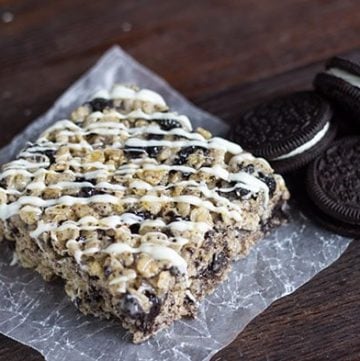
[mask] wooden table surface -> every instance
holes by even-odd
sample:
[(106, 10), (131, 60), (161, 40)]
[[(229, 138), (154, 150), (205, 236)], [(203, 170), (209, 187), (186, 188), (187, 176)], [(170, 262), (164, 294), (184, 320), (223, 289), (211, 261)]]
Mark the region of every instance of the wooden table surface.
[[(263, 0), (171, 1), (167, 0), (107, 1), (71, 0), (18, 0), (10, 1), (0, 0), (0, 127), (0, 145), (4, 145), (33, 119), (49, 108), (55, 99), (74, 81), (95, 62), (98, 57), (113, 44), (119, 44), (138, 60), (170, 82), (177, 89), (196, 104), (228, 121), (233, 121), (246, 108), (264, 99), (298, 89), (310, 88), (313, 76), (326, 58), (335, 54), (357, 52), (360, 47), (360, 2), (356, 0), (295, 0), (289, 1)], [(360, 360), (360, 309), (359, 305), (360, 287), (360, 243), (355, 241), (338, 261), (293, 294), (276, 302), (258, 317), (227, 347), (213, 357), (213, 361), (261, 360)], [(0, 335), (0, 361), (37, 361), (43, 359), (38, 353)]]

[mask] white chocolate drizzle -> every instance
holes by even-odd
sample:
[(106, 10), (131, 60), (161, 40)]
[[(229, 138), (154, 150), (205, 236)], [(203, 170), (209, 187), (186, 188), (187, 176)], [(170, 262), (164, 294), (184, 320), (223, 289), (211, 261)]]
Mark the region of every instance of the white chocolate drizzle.
[(130, 253), (139, 253), (141, 252), (149, 254), (152, 257), (157, 260), (164, 261), (168, 261), (174, 266), (178, 268), (180, 272), (186, 274), (187, 270), (187, 264), (184, 258), (179, 255), (176, 251), (168, 247), (166, 247), (149, 243), (145, 243), (141, 244), (139, 248), (134, 248), (124, 243), (116, 243), (111, 245), (104, 250), (104, 253), (115, 254), (115, 255), (127, 252)]
[(157, 93), (151, 90), (147, 89), (142, 89), (138, 91), (126, 86), (120, 85), (115, 85), (111, 91), (109, 92), (102, 90), (94, 94), (93, 98), (117, 99), (140, 100), (138, 101), (148, 102), (160, 105), (165, 107), (167, 106), (163, 98)]

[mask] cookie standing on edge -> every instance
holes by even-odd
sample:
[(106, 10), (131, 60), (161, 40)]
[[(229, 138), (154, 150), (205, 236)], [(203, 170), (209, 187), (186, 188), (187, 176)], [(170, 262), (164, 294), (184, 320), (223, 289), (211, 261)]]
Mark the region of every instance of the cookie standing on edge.
[(360, 58), (358, 62), (347, 59), (338, 57), (334, 57), (327, 62), (325, 71), (318, 74), (317, 75), (314, 80), (314, 85), (316, 89), (329, 99), (335, 102), (340, 107), (349, 112), (356, 117), (358, 117), (358, 123), (360, 126)]
[(330, 122), (332, 111), (328, 102), (319, 95), (311, 91), (303, 91), (284, 96), (260, 105), (244, 113), (236, 124), (235, 129), (231, 135), (232, 139), (240, 144), (245, 149), (258, 156), (266, 158), (279, 173), (288, 172), (299, 168), (307, 164), (323, 151), (336, 136), (336, 126)]
[(344, 235), (360, 237), (360, 137), (347, 137), (339, 140), (333, 144), (309, 166), (307, 174), (306, 185), (307, 191), (315, 209), (317, 209), (315, 220), (331, 230)]

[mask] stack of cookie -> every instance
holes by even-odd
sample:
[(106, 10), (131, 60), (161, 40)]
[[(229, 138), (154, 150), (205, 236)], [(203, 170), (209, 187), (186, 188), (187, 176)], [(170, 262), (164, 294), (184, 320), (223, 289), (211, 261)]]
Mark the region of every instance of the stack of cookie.
[(296, 92), (259, 105), (243, 113), (233, 129), (231, 137), (251, 153), (269, 160), (275, 170), (286, 175), (288, 181), (295, 189), (294, 195), (301, 196), (300, 202), (315, 221), (335, 232), (348, 236), (358, 237), (360, 233), (360, 62), (336, 57), (327, 62), (326, 69), (315, 77), (313, 91)]

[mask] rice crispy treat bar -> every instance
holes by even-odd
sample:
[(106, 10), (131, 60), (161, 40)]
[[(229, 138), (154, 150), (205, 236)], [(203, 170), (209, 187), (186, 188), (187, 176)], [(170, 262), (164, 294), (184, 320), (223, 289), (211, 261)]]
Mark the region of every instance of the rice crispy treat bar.
[(131, 332), (135, 343), (145, 340), (177, 319), (195, 316), (199, 301), (225, 279), (232, 261), (247, 254), (249, 248), (271, 228), (282, 222), (282, 208), (289, 197), (283, 178), (275, 174), (267, 162), (242, 150), (239, 145), (211, 135), (206, 129), (193, 130), (188, 117), (170, 111), (162, 97), (153, 91), (116, 84), (110, 92), (101, 91), (90, 101), (74, 111), (70, 120), (61, 120), (45, 131), (35, 143), (27, 145), (13, 162), (3, 165), (0, 177), (0, 237), (14, 241), (16, 255), (22, 266), (33, 268), (47, 280), (57, 276), (64, 280), (66, 292), (76, 306), (84, 313), (106, 318), (115, 317)]

